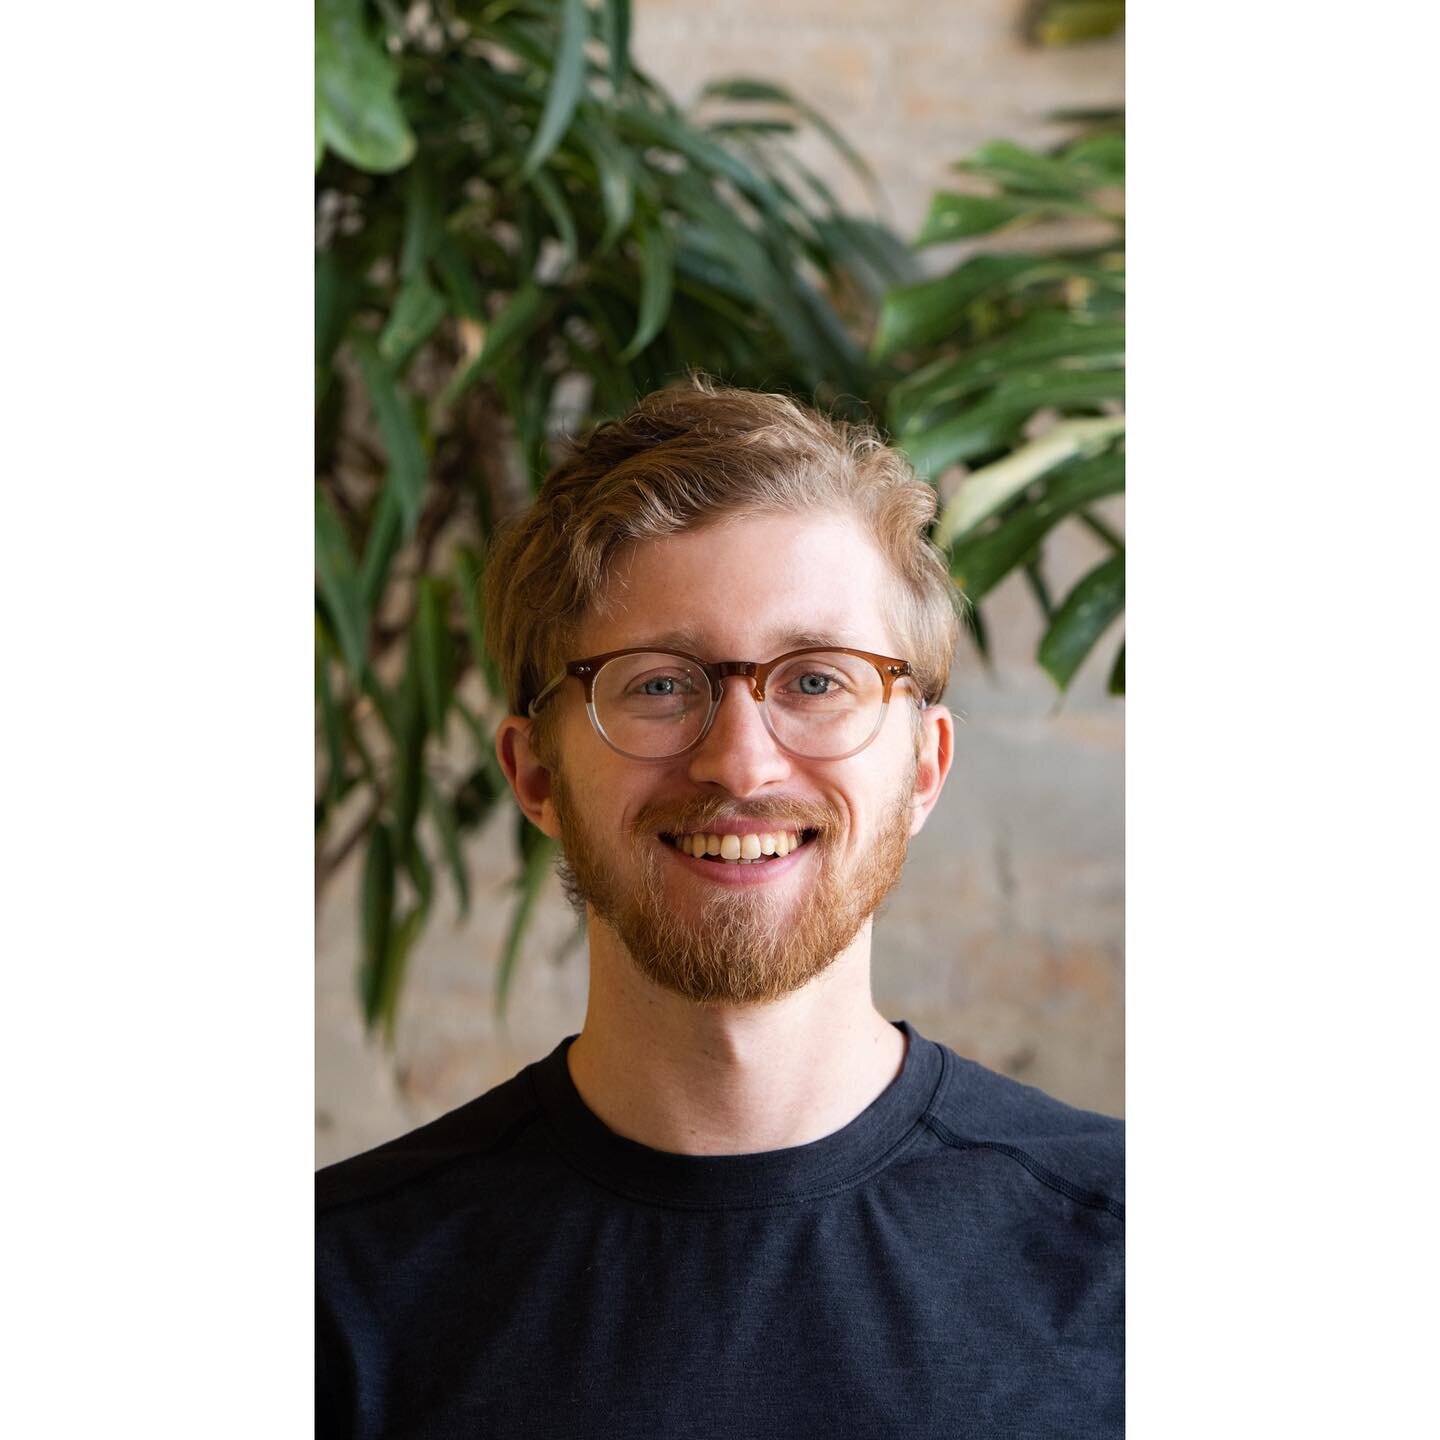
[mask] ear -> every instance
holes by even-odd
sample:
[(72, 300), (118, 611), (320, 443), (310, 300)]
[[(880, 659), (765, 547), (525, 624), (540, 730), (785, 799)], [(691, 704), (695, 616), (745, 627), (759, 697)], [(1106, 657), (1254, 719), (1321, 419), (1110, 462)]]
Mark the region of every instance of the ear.
[(938, 800), (953, 760), (954, 722), (951, 712), (944, 704), (936, 702), (920, 713), (921, 729), (917, 758), (915, 788), (912, 799), (912, 816), (910, 832), (912, 837), (919, 832)]
[(551, 794), (551, 773), (535, 752), (531, 742), (531, 720), (512, 715), (502, 721), (495, 734), (495, 744), (498, 760), (523, 814), (547, 836), (558, 840), (561, 832)]

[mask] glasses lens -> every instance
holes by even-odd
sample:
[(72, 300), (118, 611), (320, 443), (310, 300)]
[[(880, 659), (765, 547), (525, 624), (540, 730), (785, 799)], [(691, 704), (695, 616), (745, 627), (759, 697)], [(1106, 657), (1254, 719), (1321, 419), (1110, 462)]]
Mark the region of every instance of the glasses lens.
[(697, 738), (707, 718), (710, 704), (710, 686), (704, 672), (692, 662), (669, 652), (646, 652), (618, 657), (604, 664), (596, 675), (594, 691), (595, 715), (606, 738), (616, 748), (632, 756), (659, 758), (681, 752)]
[(831, 758), (846, 755), (870, 740), (884, 712), (884, 683), (878, 671), (871, 662), (839, 652), (818, 650), (790, 657), (771, 672), (765, 688), (766, 706), (773, 732), (782, 743), (798, 755), (811, 758)]

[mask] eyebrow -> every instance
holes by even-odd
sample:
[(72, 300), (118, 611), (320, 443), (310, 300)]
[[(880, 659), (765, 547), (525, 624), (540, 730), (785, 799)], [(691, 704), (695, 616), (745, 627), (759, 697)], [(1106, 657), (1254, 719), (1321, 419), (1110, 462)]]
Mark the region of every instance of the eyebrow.
[[(765, 648), (777, 654), (793, 649), (838, 647), (845, 648), (861, 648), (859, 639), (841, 627), (835, 629), (817, 630), (795, 629), (766, 631), (761, 642)], [(669, 631), (655, 637), (635, 642), (658, 649), (681, 649), (701, 654), (702, 648), (700, 638), (695, 631), (682, 628)]]

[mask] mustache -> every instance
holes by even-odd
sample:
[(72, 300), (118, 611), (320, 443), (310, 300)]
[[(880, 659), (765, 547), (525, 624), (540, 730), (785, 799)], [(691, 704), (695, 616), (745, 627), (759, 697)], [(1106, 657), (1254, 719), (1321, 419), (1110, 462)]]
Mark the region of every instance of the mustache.
[(797, 797), (739, 803), (722, 796), (702, 796), (688, 802), (655, 803), (640, 809), (631, 824), (635, 835), (651, 836), (658, 833), (675, 834), (715, 829), (721, 822), (741, 820), (784, 828), (825, 830), (837, 827), (840, 818), (832, 807), (816, 800)]

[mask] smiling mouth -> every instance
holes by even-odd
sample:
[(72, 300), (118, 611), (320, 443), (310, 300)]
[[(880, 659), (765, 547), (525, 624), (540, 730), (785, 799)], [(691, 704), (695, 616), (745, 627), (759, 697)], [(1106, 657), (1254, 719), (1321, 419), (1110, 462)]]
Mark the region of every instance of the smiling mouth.
[[(751, 855), (744, 852), (755, 849), (755, 845), (746, 845), (747, 837), (692, 834), (678, 837), (663, 831), (658, 837), (662, 843), (691, 857), (717, 864), (743, 865), (762, 864), (785, 857), (808, 845), (820, 832), (812, 827), (789, 830), (782, 829), (770, 835), (758, 835), (753, 838), (760, 846), (759, 853)], [(736, 851), (732, 856), (723, 853), (726, 849)], [(727, 840), (740, 842), (726, 845)], [(788, 843), (792, 837), (796, 843)]]

